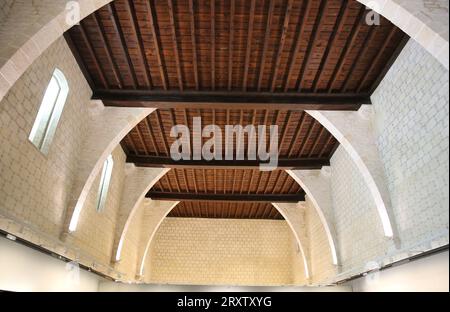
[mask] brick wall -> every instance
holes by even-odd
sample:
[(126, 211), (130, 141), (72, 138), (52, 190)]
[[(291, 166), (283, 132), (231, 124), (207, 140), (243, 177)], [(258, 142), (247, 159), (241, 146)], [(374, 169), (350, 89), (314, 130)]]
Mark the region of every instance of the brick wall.
[(449, 204), (449, 72), (419, 45), (411, 39), (381, 84), (372, 97), (373, 105), (376, 112), (375, 126), (377, 134), (377, 142), (385, 169), (396, 221), (399, 228), (403, 248), (410, 248), (420, 243), (426, 243), (418, 250), (431, 248), (432, 244), (426, 244), (436, 239), (438, 245), (448, 244)]
[(289, 285), (294, 283), (293, 266), (293, 256), (296, 252), (293, 235), (286, 221), (252, 220), (199, 219), (167, 218), (162, 224), (155, 236), (151, 252), (146, 264), (146, 281), (153, 283), (216, 285)]

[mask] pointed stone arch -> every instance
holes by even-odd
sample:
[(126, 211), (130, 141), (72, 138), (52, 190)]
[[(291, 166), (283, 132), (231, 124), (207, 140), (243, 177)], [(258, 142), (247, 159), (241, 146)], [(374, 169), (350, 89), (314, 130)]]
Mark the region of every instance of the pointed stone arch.
[(355, 112), (319, 111), (306, 111), (324, 126), (340, 143), (350, 156), (357, 166), (367, 185), (370, 191), (377, 208), (378, 214), (386, 237), (393, 238), (399, 243), (399, 239), (394, 220), (395, 220), (384, 170), (383, 164), (380, 158), (372, 125), (373, 109), (371, 105), (363, 105), (359, 111)]

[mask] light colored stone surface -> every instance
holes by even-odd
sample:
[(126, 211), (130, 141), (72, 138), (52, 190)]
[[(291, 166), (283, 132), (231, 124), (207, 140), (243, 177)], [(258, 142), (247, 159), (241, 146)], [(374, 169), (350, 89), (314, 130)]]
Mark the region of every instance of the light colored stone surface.
[(429, 249), (434, 245), (431, 241), (443, 239), (440, 244), (448, 244), (449, 207), (449, 72), (441, 65), (416, 42), (410, 41), (372, 97), (373, 105), (376, 112), (375, 126), (378, 145), (387, 176), (388, 186), (391, 194), (393, 209), (404, 248), (411, 247), (422, 241), (423, 247), (414, 246), (417, 251)]
[(291, 203), (273, 203), (273, 205), (280, 213), (284, 218), (290, 227), (296, 239), (299, 250), (302, 258), (305, 276), (308, 281), (311, 277), (310, 272), (309, 241), (306, 230), (305, 218), (304, 203), (299, 203), (295, 204)]
[[(116, 274), (108, 261), (104, 262), (104, 257), (109, 254), (108, 228), (115, 220), (102, 220), (101, 224), (105, 225), (105, 229), (96, 229), (91, 222), (84, 225), (84, 221), (96, 222), (88, 216), (92, 209), (87, 209), (80, 227), (80, 236), (73, 242), (63, 242), (59, 240), (59, 234), (63, 228), (65, 210), (70, 201), (71, 196), (70, 192), (77, 173), (77, 166), (84, 139), (88, 133), (89, 113), (91, 91), (64, 40), (60, 39), (39, 57), (14, 86), (0, 104), (0, 228), (30, 242), (77, 261), (100, 272), (113, 276)], [(64, 73), (68, 81), (70, 91), (48, 155), (44, 156), (28, 139), (45, 91), (53, 72), (56, 67)], [(98, 243), (90, 242), (85, 236), (98, 234)], [(112, 219), (114, 215), (111, 201), (106, 214)], [(118, 192), (117, 188), (113, 185), (113, 192)], [(114, 155), (124, 154), (119, 151)], [(112, 184), (116, 186), (115, 179)]]
[(305, 205), (305, 219), (307, 231), (307, 235), (309, 239), (309, 247), (310, 269), (311, 277), (310, 281), (311, 285), (328, 285), (334, 278), (337, 272), (338, 266), (333, 264), (331, 251), (327, 234), (324, 229), (322, 221), (312, 201), (307, 197)]
[(148, 108), (131, 108), (103, 107), (101, 103), (92, 103), (91, 108), (93, 105), (88, 123), (88, 134), (84, 141), (79, 153), (79, 157), (75, 179), (71, 192), (71, 199), (69, 204), (66, 209), (65, 224), (62, 232), (64, 236), (69, 232), (74, 232), (77, 228), (77, 221), (85, 203), (87, 196), (93, 185), (95, 179), (101, 171), (105, 161), (119, 143), (140, 121), (154, 111), (154, 109)]
[(323, 125), (339, 142), (354, 162), (365, 182), (376, 205), (385, 236), (393, 238), (398, 241), (399, 237), (396, 229), (394, 216), (391, 205), (389, 192), (384, 171), (383, 165), (380, 158), (375, 139), (372, 122), (373, 118), (373, 108), (369, 105), (363, 105), (358, 112), (334, 111), (306, 111), (313, 117)]
[(298, 183), (300, 184), (302, 188), (306, 193), (309, 200), (313, 205), (321, 222), (327, 238), (331, 255), (331, 260), (334, 265), (338, 265), (338, 254), (336, 246), (336, 233), (334, 223), (334, 214), (332, 204), (330, 174), (331, 176), (331, 170), (329, 167), (325, 167), (320, 170), (292, 170), (286, 172)]
[(147, 199), (147, 201), (145, 204), (145, 209), (142, 221), (142, 229), (141, 234), (138, 254), (137, 261), (137, 278), (141, 279), (145, 274), (145, 266), (147, 257), (154, 237), (158, 229), (166, 217), (170, 212), (174, 208), (180, 203), (178, 202), (164, 201), (159, 201)]
[(126, 157), (121, 147), (119, 145), (112, 153), (114, 164), (105, 207), (101, 212), (97, 211), (98, 190), (100, 185), (101, 173), (98, 174), (88, 195), (80, 217), (78, 230), (71, 235), (69, 241), (71, 244), (85, 251), (94, 257), (98, 263), (109, 264), (113, 250), (114, 232), (118, 217), (120, 200), (121, 200), (123, 187), (125, 178), (125, 161)]
[(440, 62), (448, 71), (449, 67), (449, 0), (357, 0), (385, 17), (415, 40)]
[[(42, 55), (14, 86), (0, 104), (0, 177), (0, 204), (1, 210), (10, 213), (24, 221), (32, 223), (48, 234), (57, 236), (57, 232), (61, 230), (64, 211), (70, 199), (70, 189), (75, 176), (79, 153), (82, 145), (83, 139), (87, 132), (87, 113), (91, 92), (69, 49), (62, 38)], [(48, 154), (44, 156), (28, 139), (45, 91), (56, 66), (67, 76), (70, 90), (62, 115)]]
[[(5, 60), (10, 58), (14, 53), (16, 49), (20, 47), (35, 33), (64, 9), (66, 0), (42, 0), (38, 1), (20, 0), (2, 0), (0, 3), (0, 57)], [(0, 67), (4, 64), (0, 61)]]
[(145, 281), (151, 283), (215, 285), (293, 285), (292, 255), (296, 251), (292, 248), (294, 239), (288, 224), (284, 221), (262, 220), (251, 220), (166, 218), (155, 235), (151, 256), (147, 259)]
[(128, 164), (126, 172), (125, 182), (123, 190), (123, 195), (121, 199), (119, 213), (116, 225), (114, 242), (114, 252), (112, 261), (120, 261), (121, 257), (121, 251), (123, 246), (124, 240), (131, 223), (131, 221), (137, 209), (142, 203), (146, 195), (150, 190), (170, 169), (160, 168), (148, 168), (136, 167), (132, 164)]
[[(131, 282), (135, 282), (136, 273), (137, 269), (138, 255), (142, 233), (146, 230), (143, 226), (144, 226), (144, 215), (145, 207), (142, 203), (136, 210), (132, 217), (130, 221), (131, 225), (124, 238), (121, 261), (114, 263), (115, 270), (121, 273), (116, 279), (120, 281), (128, 283)], [(112, 250), (111, 257), (115, 254), (115, 250)]]
[(363, 270), (367, 263), (384, 255), (393, 247), (392, 241), (384, 236), (382, 225), (378, 216), (377, 209), (366, 183), (359, 170), (344, 148), (342, 146), (337, 149), (331, 161), (331, 180), (333, 204), (335, 220), (335, 226), (337, 234), (338, 249), (340, 254), (342, 278), (346, 277)]
[[(34, 61), (49, 47), (57, 40), (61, 37), (64, 32), (69, 29), (72, 25), (111, 1), (112, 0), (80, 0), (76, 1), (80, 9), (80, 14), (73, 15), (71, 11), (66, 10), (66, 0), (42, 0), (38, 1), (18, 0), (12, 1), (8, 0), (0, 6), (0, 78), (0, 101), (2, 101), (3, 97)], [(66, 23), (68, 15), (76, 19), (71, 18), (71, 24)]]

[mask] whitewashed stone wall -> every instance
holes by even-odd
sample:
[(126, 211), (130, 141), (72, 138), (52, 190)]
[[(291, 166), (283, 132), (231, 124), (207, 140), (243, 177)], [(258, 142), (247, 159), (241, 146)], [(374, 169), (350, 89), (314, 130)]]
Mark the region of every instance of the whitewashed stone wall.
[(333, 264), (330, 245), (322, 222), (311, 200), (307, 197), (305, 205), (305, 211), (307, 234), (309, 241), (309, 253), (310, 263), (311, 283), (314, 285), (322, 285), (326, 284), (334, 278), (337, 272), (337, 267)]
[(375, 126), (377, 134), (377, 142), (385, 169), (396, 221), (401, 236), (402, 248), (410, 249), (421, 245), (417, 252), (448, 243), (449, 207), (449, 72), (415, 41), (411, 39), (373, 96), (372, 100), (376, 114)]
[(384, 255), (393, 247), (392, 241), (384, 236), (382, 225), (378, 215), (376, 205), (362, 176), (353, 161), (341, 145), (337, 150), (331, 160), (331, 180), (333, 203), (335, 218), (335, 225), (337, 236), (338, 248), (340, 255), (342, 276), (347, 276), (364, 269), (367, 263)]

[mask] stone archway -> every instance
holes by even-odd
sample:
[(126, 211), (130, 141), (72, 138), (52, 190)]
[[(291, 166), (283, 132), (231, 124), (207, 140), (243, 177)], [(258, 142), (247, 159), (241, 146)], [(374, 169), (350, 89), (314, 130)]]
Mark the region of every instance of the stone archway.
[[(151, 201), (150, 204), (152, 208), (152, 212), (150, 216), (151, 220), (148, 220), (146, 228), (146, 234), (145, 236), (147, 241), (140, 245), (140, 249), (138, 252), (138, 271), (136, 275), (139, 280), (144, 274), (145, 262), (153, 239), (157, 231), (166, 217), (170, 212), (180, 202), (167, 202)], [(296, 204), (281, 204), (273, 203), (273, 205), (283, 216), (291, 229), (299, 247), (302, 258), (305, 276), (308, 281), (311, 278), (310, 273), (310, 259), (308, 258), (307, 245), (307, 241), (305, 235), (301, 232), (302, 224), (302, 219), (298, 213), (298, 209), (302, 209)]]
[(314, 111), (306, 111), (324, 126), (342, 145), (346, 151), (356, 164), (370, 191), (377, 208), (379, 217), (386, 237), (393, 238), (399, 243), (399, 238), (396, 227), (389, 192), (382, 162), (381, 161), (372, 128), (372, 120), (373, 110), (371, 106), (365, 104), (358, 112)]

